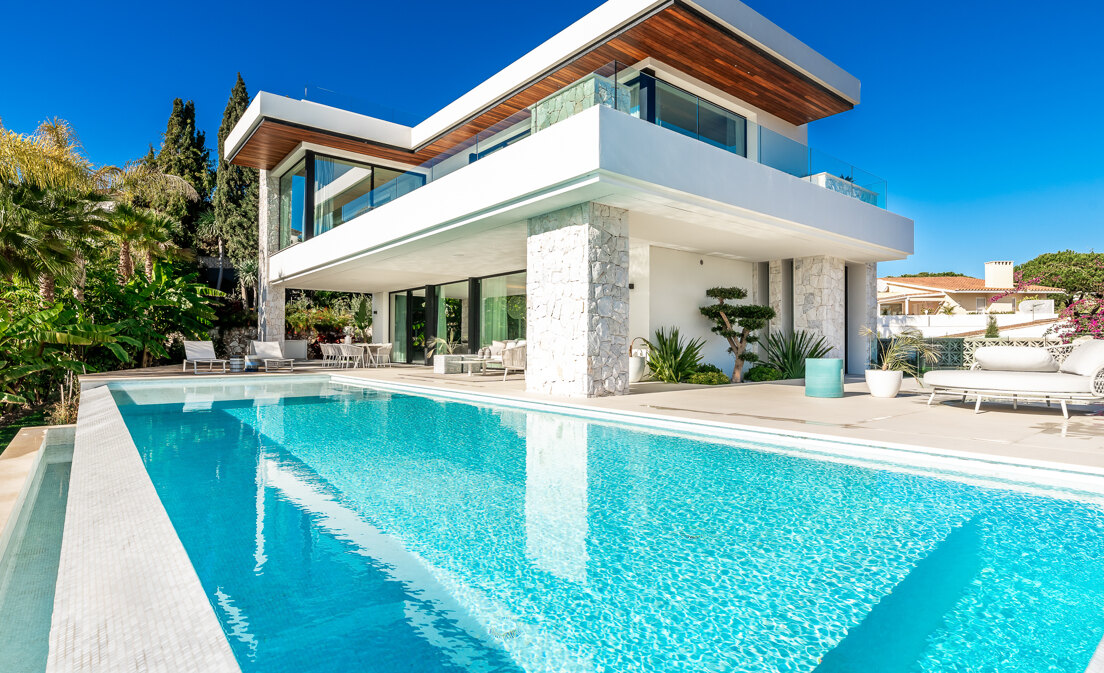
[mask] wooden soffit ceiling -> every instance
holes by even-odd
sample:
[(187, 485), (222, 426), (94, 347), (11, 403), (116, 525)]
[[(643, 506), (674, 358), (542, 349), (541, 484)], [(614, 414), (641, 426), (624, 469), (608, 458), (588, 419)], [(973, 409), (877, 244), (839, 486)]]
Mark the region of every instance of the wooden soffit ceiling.
[(406, 150), (274, 120), (264, 120), (232, 161), (237, 164), (271, 169), (301, 142), (308, 142), (415, 165), (468, 144), (473, 135), (494, 127), (520, 111), (586, 75), (614, 61), (630, 65), (651, 57), (797, 126), (851, 109), (854, 104), (743, 38), (732, 33), (690, 7), (675, 3), (590, 49), (559, 68), (414, 151)]

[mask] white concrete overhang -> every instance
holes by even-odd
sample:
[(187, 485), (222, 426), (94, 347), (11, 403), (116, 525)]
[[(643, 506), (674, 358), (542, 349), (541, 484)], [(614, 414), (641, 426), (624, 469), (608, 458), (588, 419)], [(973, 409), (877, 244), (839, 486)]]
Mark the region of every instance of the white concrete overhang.
[[(609, 0), (412, 129), (412, 140), (415, 147), (427, 142), (496, 101), (503, 99), (550, 70), (626, 27), (669, 5), (669, 0)], [(747, 39), (789, 66), (811, 78), (854, 104), (859, 104), (860, 84), (859, 80), (776, 25), (738, 0), (695, 0), (686, 3), (735, 33)]]
[(595, 200), (629, 210), (630, 236), (664, 247), (752, 261), (826, 254), (858, 262), (902, 259), (913, 251), (913, 221), (609, 108), (593, 107), (326, 233), (272, 256), (269, 279), (289, 287), (354, 291), (394, 290), (516, 270), (526, 267), (525, 219), (584, 201)]
[[(672, 0), (609, 0), (420, 123), (410, 127), (308, 101), (262, 92), (258, 94), (225, 140), (223, 158), (232, 159), (266, 118), (310, 129), (316, 129), (405, 150), (415, 150), (500, 102), (632, 25), (671, 5)], [(736, 0), (683, 0), (685, 4), (734, 34), (747, 40), (788, 67), (809, 78), (854, 105), (859, 104), (861, 86), (858, 79), (743, 3)]]

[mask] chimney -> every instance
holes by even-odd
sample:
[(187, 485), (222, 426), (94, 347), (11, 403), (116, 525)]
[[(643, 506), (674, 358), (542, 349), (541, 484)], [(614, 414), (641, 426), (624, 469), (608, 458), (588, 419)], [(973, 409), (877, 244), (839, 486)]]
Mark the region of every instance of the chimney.
[(992, 261), (985, 263), (985, 270), (984, 279), (986, 288), (1006, 289), (1010, 289), (1014, 287), (1014, 275), (1013, 271), (1014, 263), (1011, 261)]

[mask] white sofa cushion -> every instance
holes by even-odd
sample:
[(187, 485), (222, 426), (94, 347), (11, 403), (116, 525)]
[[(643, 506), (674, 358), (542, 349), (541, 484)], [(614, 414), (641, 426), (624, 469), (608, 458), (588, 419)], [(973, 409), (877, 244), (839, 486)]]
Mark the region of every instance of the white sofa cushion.
[(1098, 369), (1104, 366), (1104, 340), (1094, 340), (1084, 341), (1075, 347), (1063, 362), (1059, 370), (1064, 373), (1086, 376), (1090, 376)]
[(1059, 371), (1058, 362), (1046, 348), (1038, 347), (1004, 346), (985, 346), (977, 349), (974, 357), (980, 369), (991, 371), (1053, 372)]
[(939, 387), (965, 389), (1031, 393), (1091, 393), (1092, 381), (1090, 377), (1058, 372), (1025, 372), (974, 370), (933, 370), (924, 375), (924, 385), (930, 387)]

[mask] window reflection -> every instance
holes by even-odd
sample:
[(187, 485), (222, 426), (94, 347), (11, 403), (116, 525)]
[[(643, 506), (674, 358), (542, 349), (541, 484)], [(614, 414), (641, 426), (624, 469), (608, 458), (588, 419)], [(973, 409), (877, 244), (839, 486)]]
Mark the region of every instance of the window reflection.
[(302, 160), (281, 177), (279, 186), (280, 196), (280, 233), (279, 248), (283, 249), (303, 240), (303, 233), (305, 229), (306, 160)]

